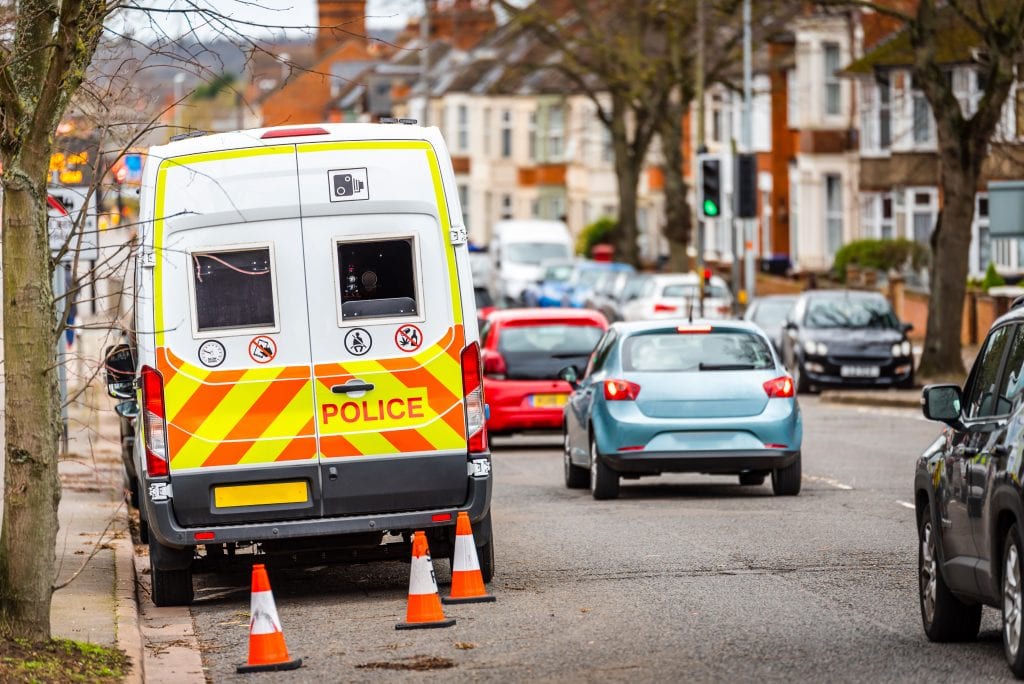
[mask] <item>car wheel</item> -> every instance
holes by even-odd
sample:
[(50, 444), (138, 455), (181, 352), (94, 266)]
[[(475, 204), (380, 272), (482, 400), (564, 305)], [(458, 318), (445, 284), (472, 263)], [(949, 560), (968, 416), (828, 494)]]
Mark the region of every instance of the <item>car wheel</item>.
[(563, 454), (565, 486), (571, 489), (578, 489), (587, 487), (588, 481), (588, 473), (586, 468), (574, 465), (571, 460), (568, 427), (564, 426)]
[(150, 535), (149, 543), (152, 596), (153, 603), (158, 607), (173, 606), (186, 606), (191, 604), (194, 599), (191, 564), (193, 553), (193, 548), (177, 549), (165, 547)]
[(764, 483), (766, 476), (764, 472), (754, 471), (739, 474), (739, 484), (745, 486), (758, 486)]
[(788, 466), (776, 469), (772, 471), (772, 486), (774, 495), (779, 496), (794, 496), (799, 494), (801, 487), (802, 468), (801, 461), (801, 455), (798, 453), (794, 462)]
[(590, 490), (594, 499), (601, 500), (618, 498), (620, 484), (619, 475), (613, 471), (602, 461), (598, 452), (595, 439), (591, 436), (590, 445)]
[(1022, 547), (1017, 525), (1012, 525), (1005, 540), (1003, 553), (1002, 602), (1002, 632), (1004, 651), (1009, 667), (1017, 678), (1024, 677), (1024, 617), (1022, 613), (1022, 582), (1021, 559)]
[(919, 598), (923, 627), (929, 640), (937, 642), (970, 641), (976, 638), (981, 621), (981, 606), (965, 604), (957, 599), (950, 591), (946, 585), (939, 568), (936, 540), (930, 508), (926, 508), (922, 515), (922, 520), (919, 526)]
[(797, 394), (808, 394), (811, 390), (807, 377), (802, 365), (799, 361), (796, 361), (792, 372), (794, 387)]

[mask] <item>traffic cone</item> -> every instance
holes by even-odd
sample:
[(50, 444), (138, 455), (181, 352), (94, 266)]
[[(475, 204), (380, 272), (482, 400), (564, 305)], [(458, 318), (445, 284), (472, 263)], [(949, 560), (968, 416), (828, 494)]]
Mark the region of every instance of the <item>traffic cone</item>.
[(398, 630), (422, 628), (435, 628), (452, 626), (457, 622), (454, 618), (446, 619), (442, 610), (426, 536), (423, 531), (416, 531), (413, 536), (411, 569), (406, 622), (395, 624)]
[(264, 564), (253, 564), (250, 621), (249, 654), (248, 663), (237, 666), (238, 673), (290, 670), (301, 667), (302, 658), (290, 659)]
[(441, 600), (446, 604), (492, 602), (496, 600), (494, 596), (487, 593), (484, 585), (477, 552), (472, 532), (470, 520), (467, 512), (459, 511), (457, 519), (455, 545), (452, 566), (450, 595)]

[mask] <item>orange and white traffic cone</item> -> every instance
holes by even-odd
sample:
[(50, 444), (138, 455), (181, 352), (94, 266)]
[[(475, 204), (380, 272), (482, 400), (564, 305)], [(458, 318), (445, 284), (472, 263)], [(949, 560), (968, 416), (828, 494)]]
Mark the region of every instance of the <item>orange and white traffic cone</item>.
[(481, 571), (468, 513), (460, 510), (457, 519), (455, 545), (452, 566), (452, 574), (450, 595), (441, 600), (446, 604), (486, 602), (494, 602), (496, 598), (486, 592)]
[(290, 670), (301, 667), (302, 658), (290, 659), (266, 570), (263, 564), (253, 564), (250, 621), (249, 654), (247, 663), (237, 666), (238, 673)]
[(454, 618), (449, 619), (445, 618), (438, 593), (435, 576), (425, 533), (417, 530), (413, 535), (411, 569), (406, 622), (396, 624), (396, 629), (400, 630), (422, 628), (436, 628), (452, 626), (457, 622)]

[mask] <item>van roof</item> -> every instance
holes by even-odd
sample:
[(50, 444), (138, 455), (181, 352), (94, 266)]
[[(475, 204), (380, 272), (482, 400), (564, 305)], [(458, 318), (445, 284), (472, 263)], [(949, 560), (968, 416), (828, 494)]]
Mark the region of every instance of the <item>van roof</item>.
[[(438, 128), (401, 124), (332, 123), (318, 123), (284, 126), (268, 127), (196, 136), (152, 147), (149, 153), (157, 158), (162, 158), (239, 148), (262, 147), (301, 142), (310, 142), (380, 140), (423, 140), (435, 145), (443, 144)], [(275, 137), (263, 138), (269, 132), (277, 133)], [(296, 132), (293, 136), (283, 135), (290, 131)], [(315, 133), (316, 129), (321, 129), (325, 133)]]
[(495, 233), (505, 230), (509, 230), (535, 232), (547, 231), (553, 229), (567, 231), (567, 227), (564, 222), (556, 220), (532, 219), (517, 220), (503, 220), (494, 224), (494, 231)]

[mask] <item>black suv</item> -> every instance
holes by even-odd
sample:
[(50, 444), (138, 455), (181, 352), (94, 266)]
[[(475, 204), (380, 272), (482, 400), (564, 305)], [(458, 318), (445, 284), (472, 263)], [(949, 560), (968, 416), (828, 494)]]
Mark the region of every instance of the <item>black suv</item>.
[(1006, 659), (1017, 678), (1024, 678), (1024, 617), (1022, 613), (1024, 533), (1024, 501), (1021, 484), (1024, 441), (1024, 306), (1016, 306), (993, 325), (963, 388), (951, 384), (925, 386), (921, 404), (926, 417), (949, 426), (918, 460), (915, 477), (915, 497), (919, 536), (919, 593), (924, 630), (931, 641), (968, 641), (977, 637), (983, 604), (1002, 610), (1002, 637)]

